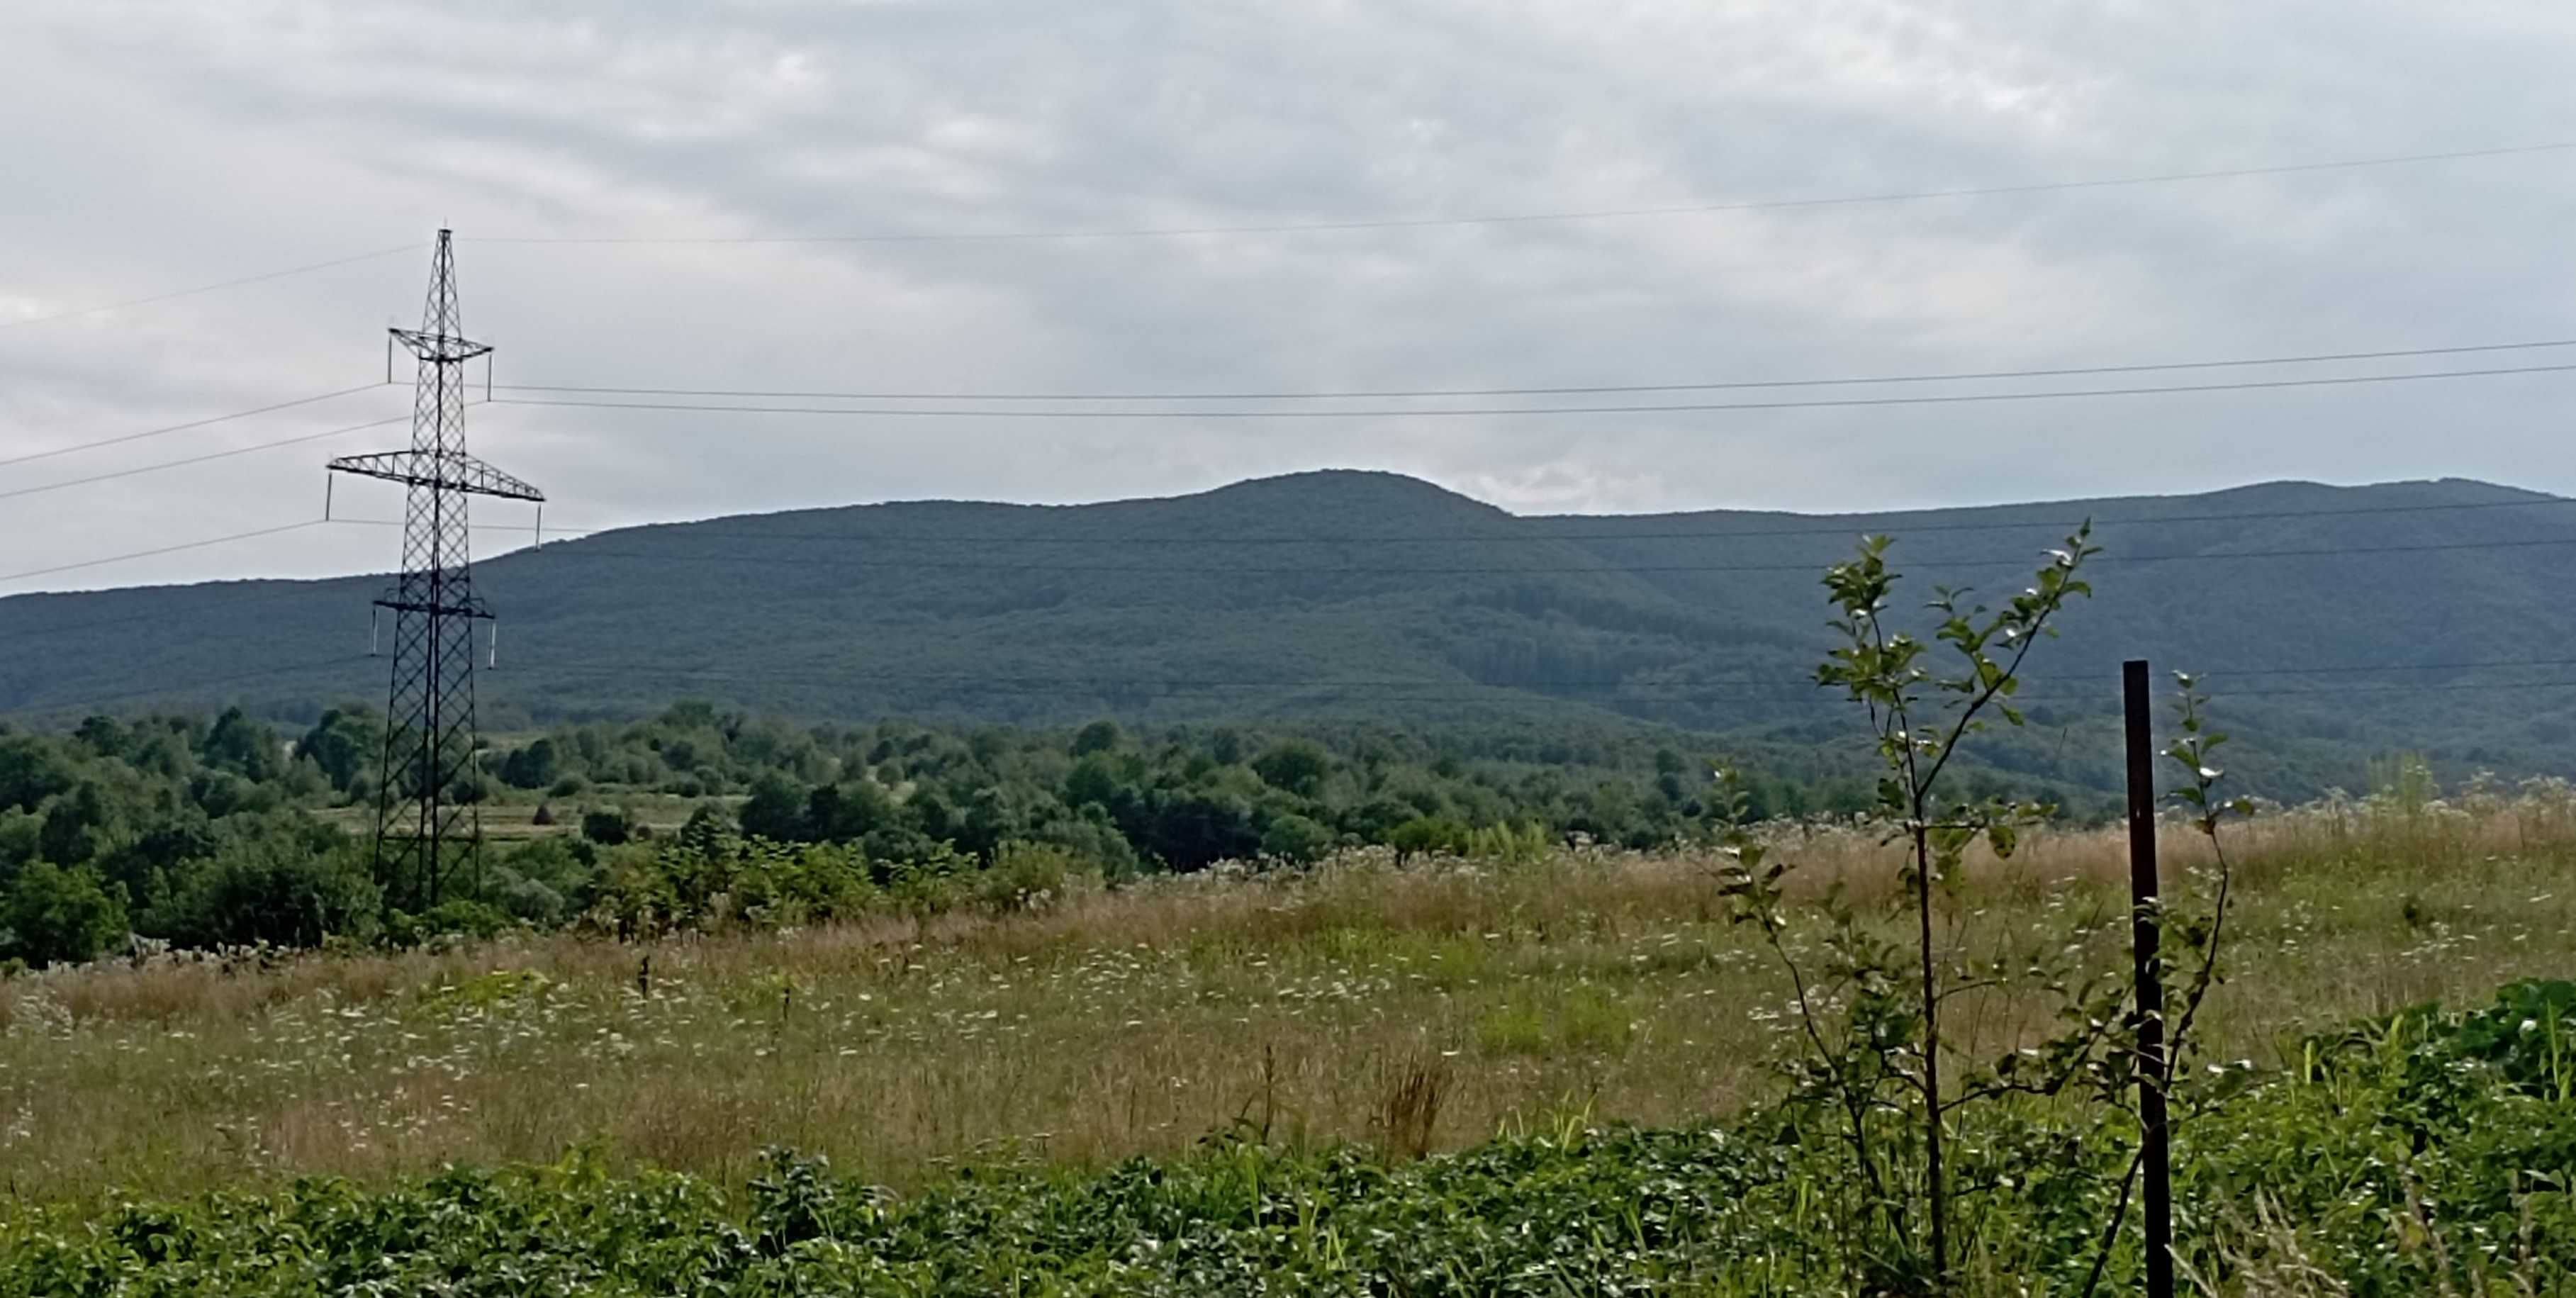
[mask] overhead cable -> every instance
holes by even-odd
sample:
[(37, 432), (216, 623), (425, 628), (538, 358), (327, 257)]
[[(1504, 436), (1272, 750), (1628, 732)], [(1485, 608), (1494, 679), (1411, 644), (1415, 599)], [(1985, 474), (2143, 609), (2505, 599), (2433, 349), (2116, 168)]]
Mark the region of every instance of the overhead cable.
[(376, 427), (410, 422), (414, 416), (405, 414), (315, 433), (286, 438), (175, 460), (33, 486), (0, 491), (0, 501), (189, 466), (261, 451), (322, 440)]
[(2413, 358), (2576, 346), (2576, 338), (2170, 362), (2107, 364), (2051, 368), (1784, 379), (1507, 387), (1303, 391), (1097, 392), (847, 391), (640, 387), (551, 384), (497, 384), (495, 391), (774, 399), (942, 401), (1251, 401), (1463, 398), (1472, 397), (1585, 395), (1671, 391), (1703, 391), (1933, 383), (2255, 367)]
[(417, 250), (421, 245), (415, 242), (194, 287), (159, 293), (112, 303), (61, 311), (45, 315), (0, 321), (0, 330), (117, 311), (210, 292), (283, 278)]
[(328, 520), (316, 518), (298, 522), (86, 560), (4, 574), (0, 574), (0, 582), (11, 582), (70, 571), (99, 567), (142, 558), (155, 557), (296, 531), (321, 525)]
[(0, 468), (84, 451), (132, 442), (317, 403), (384, 387), (383, 382), (363, 385), (227, 414), (4, 458), (0, 458)]
[(1189, 409), (1105, 410), (1082, 408), (973, 407), (857, 407), (641, 402), (495, 397), (491, 404), (678, 412), (900, 417), (1102, 420), (1137, 419), (1220, 419), (1413, 418), (1628, 414), (1941, 405), (2342, 386), (2444, 379), (2480, 378), (2576, 371), (2576, 363), (2386, 374), (2321, 376), (2176, 385), (1758, 401), (1546, 406), (1332, 409)]

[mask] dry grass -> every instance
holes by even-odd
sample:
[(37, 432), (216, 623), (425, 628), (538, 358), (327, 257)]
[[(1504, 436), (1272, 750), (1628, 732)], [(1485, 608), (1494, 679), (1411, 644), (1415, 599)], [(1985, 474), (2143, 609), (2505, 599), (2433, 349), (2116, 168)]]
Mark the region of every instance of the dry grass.
[[(723, 934), (640, 947), (552, 935), (443, 952), (91, 966), (0, 983), (0, 1182), (21, 1196), (85, 1199), (112, 1185), (159, 1196), (304, 1172), (376, 1177), (457, 1161), (549, 1159), (587, 1143), (615, 1160), (738, 1176), (764, 1144), (797, 1145), (900, 1186), (963, 1157), (1017, 1156), (1086, 1164), (1171, 1150), (1238, 1123), (1283, 1141), (1362, 1140), (1405, 1158), (1564, 1114), (1671, 1123), (1722, 1112), (1766, 1086), (1786, 988), (1752, 932), (1727, 923), (1705, 857), (1569, 854), (1523, 869), (1397, 868), (1364, 856), (1300, 878), (1201, 877), (1073, 898), (1040, 915), (879, 921), (789, 934)], [(2305, 1029), (2432, 997), (2479, 997), (2504, 979), (2576, 969), (2576, 802), (2555, 786), (2412, 809), (2346, 804), (2268, 816), (2235, 832), (2245, 897), (2229, 981), (2207, 1019), (2223, 1054), (2272, 1061)], [(2126, 849), (2114, 830), (2042, 834), (2011, 861), (1975, 860), (1955, 918), (1964, 941), (2037, 934), (2085, 912), (2120, 914)], [(1804, 889), (1839, 885), (1867, 907), (1893, 900), (1892, 855), (1867, 830), (1808, 826), (1778, 830)], [(2044, 1006), (1992, 997), (1974, 1003), (1963, 1032), (1997, 1050), (2042, 1027)], [(2179, 832), (2169, 839), (2176, 874), (2197, 866), (2204, 849)]]

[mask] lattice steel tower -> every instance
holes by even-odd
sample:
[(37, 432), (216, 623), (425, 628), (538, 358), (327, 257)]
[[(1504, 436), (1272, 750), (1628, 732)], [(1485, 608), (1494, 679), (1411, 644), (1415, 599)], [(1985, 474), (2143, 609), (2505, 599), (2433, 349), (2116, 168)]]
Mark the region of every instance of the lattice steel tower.
[(437, 903), (459, 866), (479, 865), (480, 808), (454, 796), (454, 786), (474, 768), (476, 743), (474, 674), (475, 626), (493, 616), (472, 588), (467, 501), (475, 494), (542, 503), (540, 490), (466, 454), (464, 432), (465, 364), (492, 349), (462, 336), (450, 230), (440, 229), (421, 329), (388, 332), (418, 359), (411, 449), (333, 459), (329, 470), (399, 482), (406, 487), (401, 573), (375, 606), (392, 614), (390, 686), (374, 852), (374, 874), (389, 903), (417, 912)]

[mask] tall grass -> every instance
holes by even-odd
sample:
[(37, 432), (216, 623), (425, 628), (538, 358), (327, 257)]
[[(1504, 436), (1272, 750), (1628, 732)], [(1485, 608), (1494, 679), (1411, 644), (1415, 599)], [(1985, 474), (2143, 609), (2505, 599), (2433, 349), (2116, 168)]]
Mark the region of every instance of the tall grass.
[[(1583, 1115), (1664, 1123), (1720, 1114), (1768, 1085), (1787, 995), (1750, 933), (1726, 924), (1708, 857), (1555, 851), (1496, 862), (1395, 863), (1365, 851), (1295, 875), (1212, 874), (1072, 895), (1037, 913), (890, 919), (782, 934), (713, 933), (637, 947), (559, 935), (398, 954), (166, 956), (21, 976), (0, 984), (0, 1182), (24, 1197), (85, 1199), (111, 1186), (161, 1196), (313, 1172), (376, 1179), (454, 1161), (548, 1160), (581, 1145), (611, 1161), (738, 1177), (766, 1144), (790, 1144), (900, 1187), (962, 1158), (1012, 1157), (1079, 1166), (1185, 1148), (1211, 1132), (1252, 1122), (1277, 1141), (1366, 1141), (1407, 1156)], [(2234, 830), (2243, 892), (2239, 943), (2204, 1019), (2218, 1055), (2273, 1063), (2305, 1029), (2434, 997), (2480, 997), (2506, 979), (2576, 968), (2576, 796), (2561, 782), (2429, 797), (2343, 799), (2264, 815)], [(2013, 859), (1974, 858), (1951, 918), (1973, 933), (2036, 932), (2072, 913), (2122, 914), (2127, 850), (2116, 829), (2038, 833)], [(1816, 823), (1771, 828), (1807, 888), (1832, 885), (1896, 923), (1896, 855), (1872, 826)], [(2045, 1028), (2044, 1006), (1978, 999), (1959, 1025), (1966, 1049), (2000, 1051)], [(2202, 864), (2189, 835), (2172, 834), (2167, 868), (2178, 880)]]

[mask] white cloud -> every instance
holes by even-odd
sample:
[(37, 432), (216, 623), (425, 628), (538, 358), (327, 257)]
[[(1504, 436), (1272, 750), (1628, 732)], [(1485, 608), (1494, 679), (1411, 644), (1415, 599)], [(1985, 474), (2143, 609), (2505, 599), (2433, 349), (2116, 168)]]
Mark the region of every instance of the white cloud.
[[(2301, 4), (1627, 0), (1091, 6), (1052, 3), (402, 6), (385, 0), (21, 1), (0, 19), (0, 109), (15, 123), (0, 192), (0, 323), (460, 230), (468, 326), (499, 341), (503, 380), (711, 387), (1262, 390), (1615, 382), (1989, 368), (2457, 342), (2563, 333), (2571, 275), (2553, 249), (2576, 198), (2576, 154), (2163, 185), (1578, 223), (1014, 242), (698, 245), (513, 245), (493, 237), (1012, 233), (1640, 207), (2124, 175), (2550, 141), (2572, 117), (2576, 15), (2554, 4)], [(1061, 501), (1198, 489), (1249, 474), (1340, 464), (1411, 471), (1520, 509), (1846, 508), (2213, 487), (2271, 475), (2369, 479), (2463, 472), (2576, 490), (2576, 457), (2557, 432), (2569, 379), (2537, 378), (2399, 388), (1995, 406), (1412, 421), (879, 421), (500, 408), (474, 414), (477, 450), (553, 490), (562, 520), (622, 521), (927, 495)], [(0, 329), (0, 457), (344, 386), (379, 372), (381, 326), (417, 315), (421, 258), (376, 261), (102, 316)], [(1, 502), (11, 572), (292, 520), (315, 512), (319, 460), (365, 436)], [(389, 560), (389, 538), (350, 528), (49, 578), (90, 583), (223, 573), (339, 571)], [(318, 410), (0, 471), (0, 491), (334, 426)]]

